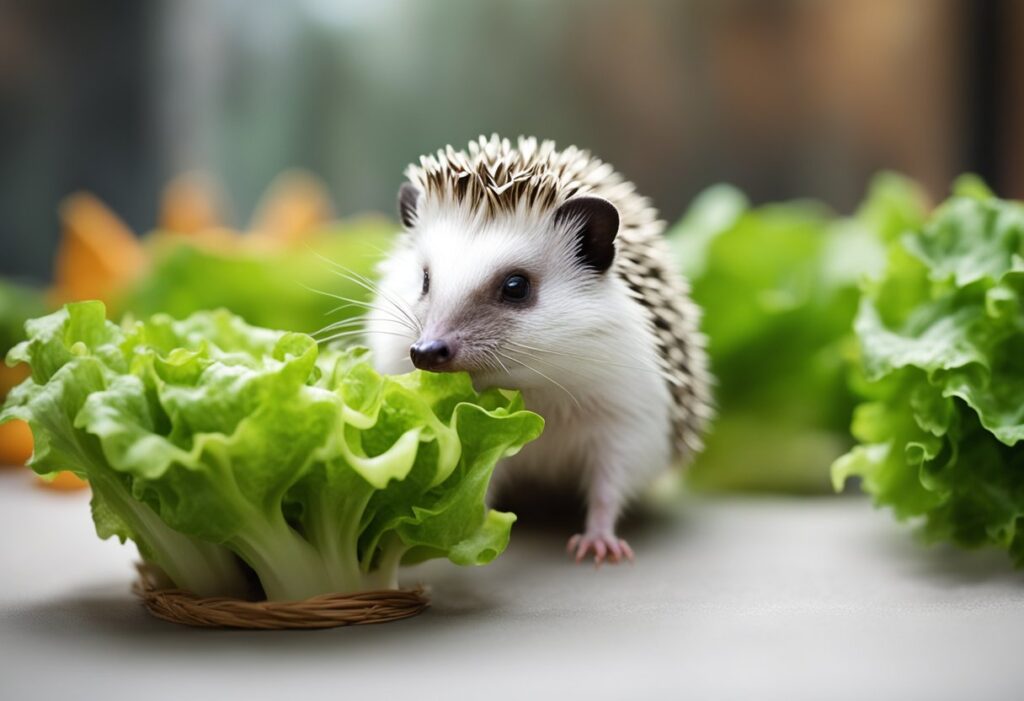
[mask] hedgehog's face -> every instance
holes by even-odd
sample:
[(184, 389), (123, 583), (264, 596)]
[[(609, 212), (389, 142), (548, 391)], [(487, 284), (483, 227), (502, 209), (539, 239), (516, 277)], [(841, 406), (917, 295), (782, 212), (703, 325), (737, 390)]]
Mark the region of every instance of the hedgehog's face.
[[(401, 212), (411, 240), (385, 266), (383, 289), (410, 312), (419, 330), (418, 337), (409, 339), (408, 356), (414, 366), (431, 371), (468, 371), (478, 383), (522, 387), (545, 382), (550, 370), (541, 358), (578, 345), (606, 322), (607, 273), (614, 257), (614, 239), (619, 225), (616, 207), (601, 198), (578, 197), (545, 214), (515, 213), (484, 217), (416, 201), (416, 190), (403, 190)], [(390, 304), (382, 294), (379, 309)]]

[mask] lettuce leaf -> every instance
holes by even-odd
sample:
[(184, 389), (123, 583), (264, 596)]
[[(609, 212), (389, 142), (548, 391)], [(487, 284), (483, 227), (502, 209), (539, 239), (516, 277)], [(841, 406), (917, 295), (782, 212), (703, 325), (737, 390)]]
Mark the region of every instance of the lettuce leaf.
[(856, 475), (878, 504), (891, 507), (898, 518), (922, 520), (926, 536), (970, 546), (993, 545), (1007, 549), (1018, 564), (1024, 564), (1024, 204), (997, 199), (974, 178), (958, 181), (957, 194), (941, 206), (925, 225), (903, 235), (890, 251), (884, 274), (866, 284), (855, 327), (860, 344), (860, 364), (871, 400), (858, 408), (852, 428), (859, 445), (833, 465), (833, 478), (837, 487)]
[(119, 326), (107, 321), (102, 303), (77, 303), (28, 324), (29, 339), (11, 351), (7, 362), (28, 361), (33, 376), (12, 391), (0, 419), (22, 418), (30, 422), (38, 446), (30, 465), (40, 474), (67, 468), (90, 480), (94, 493), (93, 515), (100, 536), (135, 540), (144, 558), (160, 568), (175, 585), (205, 595), (239, 595), (251, 570), (270, 600), (297, 600), (324, 593), (395, 587), (398, 564), (442, 556), (464, 565), (488, 563), (505, 549), (514, 516), (486, 510), (484, 496), (495, 462), (540, 435), (544, 421), (524, 409), (518, 394), (493, 390), (477, 395), (467, 376), (417, 373), (394, 377), (377, 375), (363, 350), (321, 350), (310, 336), (254, 328), (226, 311), (198, 313), (180, 322), (164, 315)]

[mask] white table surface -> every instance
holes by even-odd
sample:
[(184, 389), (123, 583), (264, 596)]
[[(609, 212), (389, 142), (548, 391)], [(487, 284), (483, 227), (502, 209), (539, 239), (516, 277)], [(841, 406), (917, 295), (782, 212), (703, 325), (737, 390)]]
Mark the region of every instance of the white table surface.
[(189, 629), (150, 618), (129, 594), (134, 549), (94, 537), (85, 493), (55, 493), (35, 487), (27, 471), (2, 469), (0, 483), (0, 699), (198, 700), (203, 699), (503, 699), (507, 698), (872, 699), (1024, 699), (1024, 573), (1013, 571), (1000, 553), (969, 553), (919, 546), (903, 528), (859, 498), (691, 498), (628, 532), (639, 557), (635, 566), (601, 569), (572, 566), (564, 554), (562, 529), (516, 528), (509, 551), (491, 566), (469, 570), (437, 562), (410, 571), (407, 578), (431, 584), (434, 606), (417, 618), (390, 624), (308, 632), (249, 632)]

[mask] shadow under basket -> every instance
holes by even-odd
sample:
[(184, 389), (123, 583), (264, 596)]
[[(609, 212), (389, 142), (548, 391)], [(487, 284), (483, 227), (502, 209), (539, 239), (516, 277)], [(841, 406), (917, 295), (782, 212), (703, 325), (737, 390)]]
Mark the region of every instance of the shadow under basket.
[(140, 564), (138, 578), (132, 588), (150, 614), (160, 619), (179, 624), (198, 627), (271, 630), (292, 629), (319, 629), (353, 625), (382, 623), (415, 616), (427, 608), (429, 600), (422, 586), (412, 590), (383, 590), (344, 594), (326, 594), (299, 601), (286, 602), (254, 601), (225, 597), (202, 597), (180, 589), (159, 588), (155, 579), (145, 566)]

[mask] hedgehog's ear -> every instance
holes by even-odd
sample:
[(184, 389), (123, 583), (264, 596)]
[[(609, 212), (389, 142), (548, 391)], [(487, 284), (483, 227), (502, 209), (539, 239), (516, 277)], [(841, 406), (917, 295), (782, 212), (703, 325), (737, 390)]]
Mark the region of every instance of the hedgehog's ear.
[(402, 224), (408, 229), (413, 228), (416, 222), (417, 216), (417, 204), (420, 192), (412, 183), (406, 182), (401, 185), (398, 196), (398, 210)]
[(610, 268), (615, 256), (614, 240), (619, 229), (619, 215), (615, 206), (607, 200), (597, 197), (579, 197), (568, 200), (555, 211), (555, 224), (569, 227), (578, 237), (577, 253), (584, 264), (597, 272), (604, 272)]

